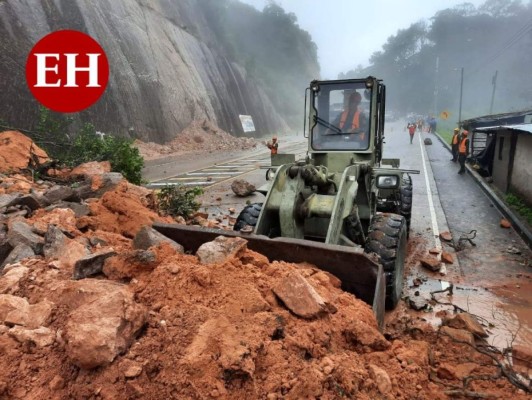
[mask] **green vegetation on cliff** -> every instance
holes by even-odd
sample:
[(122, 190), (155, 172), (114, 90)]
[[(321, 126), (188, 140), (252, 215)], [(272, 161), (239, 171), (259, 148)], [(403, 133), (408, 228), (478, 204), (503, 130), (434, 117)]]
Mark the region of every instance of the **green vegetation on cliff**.
[(309, 34), (298, 26), (296, 16), (292, 13), (286, 13), (281, 6), (271, 2), (261, 12), (246, 4), (230, 0), (198, 0), (210, 27), (223, 47), (222, 51), (229, 59), (245, 67), (249, 79), (258, 82), (273, 102), (276, 108), (293, 128), (301, 128), (302, 120), (304, 90), (311, 80), (319, 78), (319, 68), (316, 45)]

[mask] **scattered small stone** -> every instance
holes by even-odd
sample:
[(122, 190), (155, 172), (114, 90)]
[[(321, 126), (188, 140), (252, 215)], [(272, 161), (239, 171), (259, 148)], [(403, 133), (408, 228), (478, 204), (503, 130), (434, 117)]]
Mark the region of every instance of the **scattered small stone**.
[(448, 336), (452, 339), (458, 342), (467, 343), (474, 346), (475, 342), (473, 334), (470, 332), (462, 329), (458, 329), (452, 328), (448, 326), (442, 326), (440, 329), (440, 333), (444, 335)]
[(440, 269), (440, 263), (436, 258), (432, 257), (425, 257), (419, 260), (422, 266), (432, 271), (439, 271)]
[(506, 250), (507, 253), (514, 254), (518, 255), (522, 253), (521, 252), (517, 247), (513, 246), (508, 246), (508, 248)]
[(448, 264), (452, 264), (454, 263), (454, 259), (453, 255), (447, 252), (443, 251), (441, 255), (441, 259), (444, 263)]
[(61, 376), (57, 375), (55, 375), (49, 383), (48, 385), (51, 390), (58, 390), (63, 389), (65, 385), (65, 381)]
[(432, 145), (432, 140), (429, 138), (425, 138), (424, 140), (424, 144), (427, 145)]
[(512, 354), (514, 363), (520, 364), (532, 369), (532, 350), (530, 347), (521, 345), (514, 344), (512, 347)]
[(131, 360), (126, 359), (122, 362), (121, 367), (122, 371), (125, 377), (131, 379), (139, 376), (142, 372), (142, 366), (138, 363)]
[[(409, 304), (410, 308), (415, 309), (413, 310), (419, 311), (424, 309), (427, 308), (428, 304), (428, 299), (418, 294), (413, 296), (409, 297)], [(415, 292), (418, 293), (420, 292)]]
[(429, 251), (430, 254), (436, 255), (440, 254), (441, 250), (437, 248), (431, 248)]
[(228, 209), (228, 210), (230, 214), (234, 214), (236, 211), (236, 209), (232, 207)]
[(500, 220), (500, 226), (503, 228), (507, 229), (511, 228), (512, 225), (511, 224), (508, 220), (503, 218), (503, 219)]
[(441, 239), (448, 242), (452, 241), (452, 236), (450, 232), (446, 231), (445, 232), (441, 232), (439, 236), (440, 236)]
[(384, 395), (388, 393), (392, 390), (392, 384), (389, 376), (387, 372), (383, 369), (373, 364), (370, 364), (369, 367), (371, 377), (375, 382), (380, 393)]
[(474, 316), (468, 313), (460, 313), (452, 318), (447, 318), (442, 321), (442, 324), (456, 329), (462, 329), (472, 333), (476, 336), (481, 337), (488, 337), (488, 335), (483, 328), (479, 323)]

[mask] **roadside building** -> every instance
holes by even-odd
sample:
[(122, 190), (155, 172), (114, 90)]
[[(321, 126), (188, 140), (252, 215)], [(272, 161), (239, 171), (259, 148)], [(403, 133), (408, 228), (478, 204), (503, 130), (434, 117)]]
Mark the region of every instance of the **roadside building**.
[(471, 147), (472, 162), (482, 176), (492, 176), (494, 186), (503, 193), (513, 193), (517, 195), (530, 205), (532, 204), (532, 164), (529, 159), (532, 154), (532, 110), (527, 111), (487, 116), (470, 119), (462, 122), (462, 127), (472, 132)]

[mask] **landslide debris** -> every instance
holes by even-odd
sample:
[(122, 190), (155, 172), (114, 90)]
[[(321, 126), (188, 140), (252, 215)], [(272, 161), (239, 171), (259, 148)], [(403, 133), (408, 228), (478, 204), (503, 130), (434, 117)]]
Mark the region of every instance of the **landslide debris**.
[(181, 132), (171, 141), (163, 145), (152, 142), (144, 142), (137, 140), (133, 143), (139, 150), (145, 160), (155, 159), (171, 155), (177, 155), (192, 152), (207, 152), (251, 149), (256, 147), (258, 143), (254, 138), (248, 138), (236, 137), (224, 131), (206, 120), (203, 121), (193, 120), (190, 125)]
[[(58, 196), (53, 204), (43, 200), (51, 189), (62, 192), (56, 183), (44, 181), (37, 183), (22, 175), (0, 175), (0, 255), (3, 263), (0, 279), (0, 398), (13, 399), (51, 398), (130, 399), (307, 399), (434, 399), (465, 398), (475, 394), (481, 397), (524, 399), (528, 396), (503, 377), (492, 358), (475, 350), (480, 344), (468, 330), (474, 324), (462, 317), (440, 332), (421, 322), (404, 319), (393, 321), (382, 334), (368, 305), (340, 289), (338, 279), (308, 264), (270, 262), (267, 258), (248, 249), (244, 239), (217, 239), (214, 244), (202, 246), (201, 261), (196, 255), (184, 254), (178, 245), (159, 236), (147, 227), (154, 221), (170, 221), (169, 217), (160, 217), (150, 192), (121, 180), (105, 181), (105, 173), (89, 177), (73, 190), (78, 196), (68, 196), (70, 203)], [(41, 207), (33, 209), (17, 200), (30, 192)], [(71, 204), (88, 207), (86, 216), (78, 216)], [(14, 259), (3, 262), (22, 246), (28, 251)], [(216, 223), (195, 216), (207, 226)], [(467, 344), (456, 340), (467, 336)], [(91, 193), (89, 198), (78, 194)]]

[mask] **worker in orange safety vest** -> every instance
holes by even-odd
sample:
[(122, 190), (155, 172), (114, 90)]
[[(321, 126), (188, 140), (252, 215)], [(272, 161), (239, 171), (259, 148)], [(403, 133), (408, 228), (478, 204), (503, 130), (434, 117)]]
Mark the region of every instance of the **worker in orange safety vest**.
[(267, 143), (267, 147), (271, 150), (271, 153), (272, 155), (277, 154), (279, 145), (277, 140), (277, 136), (273, 136), (272, 141)]
[(452, 157), (451, 161), (456, 162), (458, 159), (458, 151), (459, 143), (461, 138), (460, 133), (460, 129), (458, 128), (454, 128), (453, 135), (451, 141)]
[(460, 175), (465, 173), (465, 163), (466, 159), (469, 154), (469, 146), (468, 131), (464, 130), (462, 133), (458, 148), (458, 160), (460, 164), (460, 169), (458, 172)]

